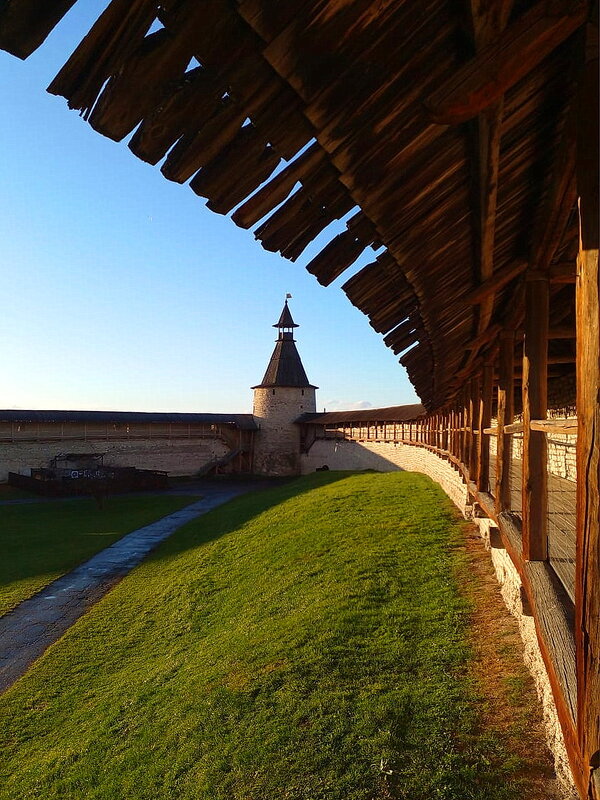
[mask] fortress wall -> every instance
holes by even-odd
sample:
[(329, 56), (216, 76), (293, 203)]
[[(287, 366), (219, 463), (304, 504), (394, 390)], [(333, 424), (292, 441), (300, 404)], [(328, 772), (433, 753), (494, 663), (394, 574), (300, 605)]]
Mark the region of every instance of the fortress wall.
[(74, 439), (48, 442), (0, 443), (0, 481), (7, 481), (8, 471), (27, 474), (28, 469), (48, 466), (49, 460), (61, 452), (105, 453), (104, 464), (122, 467), (126, 466), (165, 471), (172, 475), (192, 475), (214, 458), (220, 458), (230, 452), (227, 446), (221, 439), (154, 439), (133, 440), (78, 440)]
[(326, 465), (331, 469), (348, 470), (374, 469), (380, 471), (404, 470), (424, 473), (438, 483), (465, 516), (470, 515), (470, 506), (467, 491), (459, 472), (449, 462), (442, 459), (427, 449), (415, 446), (389, 442), (360, 442), (341, 440), (317, 440), (310, 449), (309, 453), (301, 455), (301, 469), (303, 474), (312, 472), (318, 467)]

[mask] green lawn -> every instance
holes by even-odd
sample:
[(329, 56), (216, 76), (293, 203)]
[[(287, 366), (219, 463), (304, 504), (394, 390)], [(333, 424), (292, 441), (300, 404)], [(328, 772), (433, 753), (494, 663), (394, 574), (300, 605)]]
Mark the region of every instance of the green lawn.
[(0, 506), (0, 614), (4, 613), (58, 577), (114, 542), (126, 533), (148, 524), (192, 502), (198, 498), (167, 496), (122, 496), (109, 497), (101, 510), (93, 499), (78, 499)]
[(482, 735), (466, 640), (467, 607), (454, 578), (465, 557), (459, 545), (461, 525), (442, 491), (424, 476), (406, 473), (351, 475), (322, 472), (269, 491), (239, 498), (182, 528), (80, 620), (2, 699), (0, 718), (0, 798), (23, 798), (108, 800), (384, 800), (395, 797), (413, 800), (502, 800), (526, 796), (514, 777), (520, 766), (492, 728)]

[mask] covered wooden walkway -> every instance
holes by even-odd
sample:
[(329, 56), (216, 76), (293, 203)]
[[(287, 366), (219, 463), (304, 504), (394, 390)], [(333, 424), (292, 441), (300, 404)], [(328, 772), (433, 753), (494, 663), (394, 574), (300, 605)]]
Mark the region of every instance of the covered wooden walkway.
[[(472, 497), (495, 522), (523, 580), (553, 690), (575, 780), (583, 798), (600, 798), (600, 289), (598, 255), (598, 6), (595, 0), (263, 0), (113, 0), (56, 76), (49, 76), (49, 91), (66, 99), (99, 133), (127, 144), (136, 156), (159, 167), (168, 180), (186, 184), (217, 213), (231, 214), (233, 223), (252, 230), (264, 247), (294, 261), (324, 231), (327, 244), (306, 266), (323, 286), (345, 274), (343, 289), (405, 366), (426, 410), (408, 438), (450, 459), (462, 473)], [(559, 558), (572, 559), (572, 548), (557, 557), (550, 543), (567, 519), (548, 469), (549, 409), (556, 410), (556, 403), (577, 407), (577, 492), (574, 600), (556, 595)], [(24, 59), (30, 55), (77, 0), (7, 0), (0, 4), (0, 47)], [(518, 477), (509, 448), (516, 425), (523, 431)], [(491, 494), (489, 436), (496, 435), (496, 484)], [(521, 515), (514, 514), (511, 485), (522, 485)], [(355, 261), (370, 247), (373, 261), (357, 271)], [(566, 385), (572, 396), (557, 400)], [(558, 653), (557, 636), (566, 643)]]

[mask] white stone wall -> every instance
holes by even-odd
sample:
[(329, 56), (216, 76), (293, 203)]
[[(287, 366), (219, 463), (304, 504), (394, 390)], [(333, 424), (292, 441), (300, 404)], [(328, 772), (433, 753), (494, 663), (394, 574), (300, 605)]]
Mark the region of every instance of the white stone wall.
[(46, 467), (51, 459), (59, 453), (75, 452), (90, 453), (105, 453), (104, 464), (122, 467), (127, 466), (165, 471), (172, 475), (192, 475), (214, 458), (221, 458), (229, 452), (227, 445), (219, 439), (202, 439), (179, 440), (175, 439), (129, 440), (66, 440), (50, 442), (0, 443), (0, 481), (7, 481), (9, 471), (27, 475), (30, 468)]
[(424, 473), (437, 482), (465, 516), (470, 516), (470, 505), (467, 490), (460, 474), (449, 461), (444, 460), (425, 448), (400, 443), (382, 442), (361, 442), (341, 440), (317, 440), (306, 454), (301, 455), (301, 469), (303, 474), (313, 472), (318, 467), (326, 465), (331, 469), (348, 470), (374, 469), (380, 471), (406, 470)]
[(315, 389), (310, 388), (280, 387), (268, 388), (254, 389), (253, 415), (260, 428), (255, 437), (255, 447), (253, 469), (255, 473), (270, 475), (291, 475), (300, 473), (300, 427), (293, 422), (303, 413), (312, 413), (316, 411)]

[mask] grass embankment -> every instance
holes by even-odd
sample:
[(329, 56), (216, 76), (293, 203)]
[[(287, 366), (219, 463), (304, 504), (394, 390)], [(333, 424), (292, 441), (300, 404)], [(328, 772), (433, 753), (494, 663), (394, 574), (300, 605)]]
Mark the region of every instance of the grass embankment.
[(192, 502), (198, 498), (167, 496), (117, 496), (106, 499), (101, 510), (95, 501), (87, 498), (0, 506), (0, 611), (1, 615), (52, 581), (131, 531), (148, 524)]
[(470, 649), (467, 643), (467, 602), (459, 593), (454, 576), (467, 557), (460, 545), (461, 525), (441, 490), (423, 476), (405, 473), (341, 475), (320, 473), (274, 490), (240, 498), (183, 527), (74, 626), (1, 701), (0, 798), (169, 800), (371, 800), (389, 798), (461, 800), (496, 800), (532, 796), (514, 779), (519, 765), (491, 724), (482, 735), (479, 701), (469, 669)]

